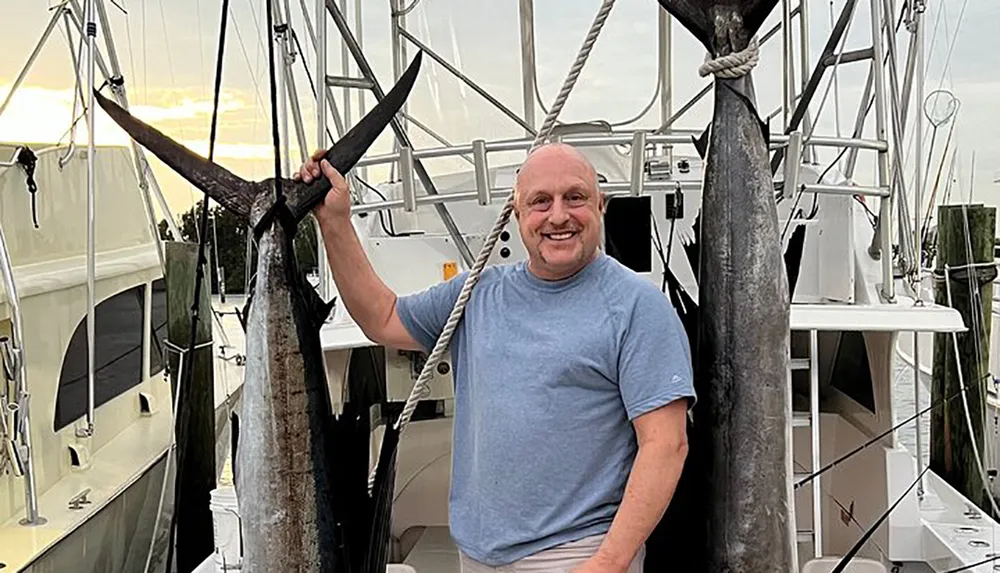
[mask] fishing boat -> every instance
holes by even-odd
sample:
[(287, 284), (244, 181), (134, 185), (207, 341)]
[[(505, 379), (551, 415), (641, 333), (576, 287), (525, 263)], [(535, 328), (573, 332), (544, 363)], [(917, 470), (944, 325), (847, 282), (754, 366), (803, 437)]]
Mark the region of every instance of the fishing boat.
[[(874, 527), (847, 570), (856, 573), (994, 571), (1000, 516), (978, 506), (927, 467), (926, 414), (908, 421), (928, 400), (913, 389), (921, 377), (901, 353), (912, 341), (969, 330), (959, 311), (936, 303), (916, 248), (927, 234), (912, 214), (928, 207), (920, 193), (929, 175), (918, 149), (913, 186), (896, 151), (906, 132), (925, 130), (919, 104), (904, 105), (903, 93), (923, 102), (922, 40), (927, 24), (923, 3), (845, 0), (832, 3), (784, 0), (761, 28), (758, 69), (776, 69), (780, 90), (759, 85), (762, 118), (770, 127), (769, 146), (781, 158), (774, 176), (783, 243), (796, 279), (791, 308), (792, 351), (789, 378), (794, 394), (794, 414), (788, 422), (795, 467), (786, 478), (794, 491), (799, 571), (827, 573)], [(521, 161), (552, 106), (541, 95), (549, 63), (537, 57), (535, 36), (547, 8), (530, 0), (497, 7), (391, 0), (387, 16), (359, 1), (301, 3), (294, 13), (288, 1), (272, 3), (277, 19), (273, 35), (281, 77), (282, 154), (286, 167), (334, 140), (379, 97), (388, 78), (397, 79), (416, 49), (424, 52), (426, 77), (402, 112), (392, 138), (360, 161), (350, 180), (360, 199), (354, 209), (355, 226), (376, 271), (398, 294), (414, 293), (469, 268), (497, 219)], [(679, 84), (691, 85), (703, 54), (685, 47), (678, 23), (652, 2), (612, 5), (606, 25), (646, 31), (657, 47), (647, 55), (654, 93), (635, 120), (618, 122), (603, 114), (557, 122), (551, 136), (584, 152), (599, 172), (608, 203), (602, 248), (668, 293), (669, 274), (697, 302), (699, 286), (688, 251), (696, 245), (703, 162), (698, 149), (712, 79), (704, 79), (689, 102), (675, 105)], [(113, 571), (144, 571), (155, 522), (163, 530), (165, 510), (157, 504), (172, 422), (169, 387), (156, 378), (153, 332), (143, 333), (144, 381), (95, 410), (99, 436), (103, 411), (109, 419), (106, 443), (80, 441), (72, 427), (58, 435), (36, 398), (29, 423), (35, 484), (42, 522), (19, 504), (29, 477), (0, 477), (13, 504), (0, 538), (0, 561), (16, 572), (60, 550), (78, 560), (83, 553), (67, 540), (126, 549)], [(435, 369), (399, 444), (391, 531), (391, 571), (458, 572), (458, 553), (449, 536), (447, 515), (453, 409), (451, 370), (447, 356)], [(373, 413), (372, 453), (375, 457), (385, 425), (405, 406), (428, 357), (381, 347), (369, 341), (341, 306), (321, 330), (332, 397), (341, 402), (349, 378), (371, 378), (385, 399)], [(461, 10), (483, 10), (481, 17), (512, 24), (519, 46), (519, 76), (498, 89), (521, 99), (521, 114), (479, 84), (430, 40), (431, 20)], [(240, 570), (238, 500), (225, 474), (216, 493), (216, 551), (197, 569), (201, 573)], [(2, 226), (22, 314), (28, 312), (30, 272), (20, 270), (13, 238), (36, 232), (8, 201), (27, 202), (22, 172), (12, 164), (0, 177), (17, 191), (3, 194)], [(577, 36), (596, 35), (593, 50), (554, 62), (558, 84), (575, 57), (587, 75), (569, 96), (600, 87), (586, 62), (613, 44), (601, 41), (603, 21), (589, 18), (612, 1), (573, 8)], [(466, 109), (465, 126), (447, 131), (472, 135), (450, 140), (413, 109), (422, 101), (457, 101)], [(133, 207), (136, 232), (149, 225), (144, 245), (158, 246), (148, 212), (154, 198), (136, 175), (115, 183)], [(31, 396), (55, 395), (57, 355), (35, 363), (27, 333), (16, 346), (25, 349)], [(104, 522), (128, 530), (129, 543), (100, 520), (102, 510), (141, 481), (141, 516)], [(362, 21), (388, 19), (391, 74), (376, 67)], [(501, 232), (487, 264), (507, 264), (525, 259), (515, 220)], [(841, 111), (847, 69), (862, 71), (854, 117)], [(143, 286), (153, 325), (158, 270), (154, 260), (133, 282)], [(145, 178), (141, 149), (108, 151)], [(477, 115), (509, 118), (511, 131), (479, 130)], [(336, 295), (336, 286), (321, 263), (317, 284), (324, 300)], [(670, 540), (653, 536), (647, 547), (653, 571)], [(60, 463), (66, 465), (65, 490), (41, 475)], [(78, 286), (75, 302), (74, 326), (86, 313), (86, 289)], [(823, 128), (833, 107), (854, 128)], [(328, 53), (340, 45), (340, 74), (332, 73)], [(62, 224), (78, 228), (86, 222), (76, 210)], [(103, 482), (80, 501), (81, 484)], [(95, 466), (101, 453), (118, 474)], [(305, 101), (322, 112), (304, 118)], [(917, 362), (929, 369), (930, 345)], [(462, 120), (442, 113), (439, 123)], [(122, 248), (98, 245), (97, 254)], [(53, 347), (51, 334), (36, 345)], [(217, 387), (217, 405), (228, 394)], [(468, 99), (443, 93), (444, 86)]]
[[(4, 380), (0, 381), (0, 571), (143, 571), (159, 562), (166, 534), (173, 501), (173, 451), (174, 406), (169, 371), (186, 349), (172, 345), (167, 334), (167, 301), (164, 274), (164, 247), (154, 214), (158, 205), (176, 238), (181, 235), (139, 146), (95, 145), (92, 138), (76, 138), (76, 121), (87, 123), (94, 116), (84, 113), (76, 118), (67, 141), (7, 141), (0, 144), (0, 267), (4, 287), (0, 296), (0, 324)], [(221, 315), (212, 319), (216, 415), (220, 443), (225, 443), (230, 410), (238, 402), (242, 380), (242, 340), (228, 340), (237, 319)], [(72, 38), (81, 39), (87, 21), (103, 27), (102, 39), (111, 35), (104, 4), (67, 0), (56, 6), (41, 38), (0, 107), (2, 115), (54, 32), (64, 25)], [(95, 52), (92, 69), (109, 81), (122, 77), (112, 41), (110, 51)], [(86, 43), (80, 42), (81, 55), (74, 62), (81, 93), (87, 93)], [(118, 101), (127, 102), (125, 84), (113, 87)], [(218, 449), (219, 467), (226, 450)]]

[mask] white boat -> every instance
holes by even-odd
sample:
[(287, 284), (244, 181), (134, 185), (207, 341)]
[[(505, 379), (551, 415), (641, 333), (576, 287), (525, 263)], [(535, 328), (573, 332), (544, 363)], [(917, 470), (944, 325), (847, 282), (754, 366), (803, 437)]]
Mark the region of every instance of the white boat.
[[(4, 280), (0, 300), (0, 316), (6, 376), (0, 383), (0, 570), (5, 572), (76, 571), (116, 572), (157, 570), (173, 501), (173, 408), (167, 364), (178, 357), (167, 341), (167, 312), (161, 242), (154, 213), (157, 203), (173, 221), (140, 149), (127, 146), (90, 146), (75, 141), (63, 142), (0, 142), (0, 268)], [(239, 326), (234, 317), (221, 316), (213, 320), (216, 427), (224, 444), (229, 412), (240, 396), (242, 339), (226, 339)], [(25, 78), (52, 31), (64, 24), (78, 36), (85, 9), (77, 0), (67, 0), (53, 9), (50, 26), (22, 69)], [(117, 55), (103, 50), (96, 69), (108, 77), (119, 76)], [(89, 359), (89, 316), (93, 318), (93, 367)], [(91, 21), (106, 23), (103, 4)], [(82, 79), (86, 68), (81, 60), (78, 70)], [(220, 469), (225, 448), (217, 451)]]
[[(890, 179), (900, 85), (922, 102), (923, 75), (915, 52), (901, 47), (923, 34), (925, 15), (883, 0), (845, 1), (835, 7), (857, 6), (842, 21), (859, 23), (858, 40), (832, 43), (835, 51), (822, 67), (831, 66), (807, 94), (800, 87), (813, 68), (798, 57), (825, 43), (798, 32), (828, 4), (782, 2), (761, 30), (762, 42), (781, 51), (761, 53), (761, 61), (782, 64), (785, 79), (770, 145), (788, 154), (775, 179), (788, 191), (779, 203), (779, 217), (805, 226), (805, 241), (791, 313), (793, 349), (790, 377), (796, 399), (793, 425), (795, 472), (786, 478), (794, 483), (864, 444), (872, 443), (795, 491), (795, 511), (801, 572), (826, 573), (899, 498), (903, 499), (860, 551), (849, 572), (992, 571), (1000, 524), (929, 470), (918, 488), (910, 489), (924, 465), (921, 453), (902, 446), (901, 435), (912, 428), (889, 431), (912, 411), (900, 406), (906, 386), (897, 380), (897, 346), (906, 333), (952, 333), (966, 329), (957, 311), (932, 304), (919, 304), (895, 281), (896, 273), (913, 267), (905, 185)], [(400, 294), (418, 291), (470, 265), (468, 254), (477, 252), (499, 214), (517, 168), (539, 125), (532, 0), (519, 0), (515, 17), (520, 32), (523, 105), (536, 113), (502, 112), (524, 127), (523, 135), (500, 138), (482, 136), (452, 145), (435, 133), (435, 147), (401, 142), (394, 151), (366, 156), (357, 167), (361, 177), (387, 166), (394, 174), (370, 188), (354, 180), (365, 201), (355, 207), (355, 224), (376, 271)], [(556, 127), (562, 141), (581, 147), (604, 177), (613, 212), (605, 221), (607, 249), (659, 286), (667, 264), (695, 298), (698, 288), (682, 245), (690, 239), (701, 187), (701, 163), (691, 141), (705, 126), (684, 123), (689, 104), (674, 109), (672, 72), (657, 74), (660, 129), (618, 129), (602, 117)], [(448, 535), (447, 509), (452, 411), (449, 368), (442, 368), (400, 443), (392, 528), (392, 570), (443, 573), (458, 571), (458, 554)], [(353, 25), (335, 3), (320, 2), (291, 18), (289, 3), (273, 2), (281, 24), (289, 19), (299, 38), (327, 46), (327, 29), (339, 32), (357, 61), (318, 92), (317, 136), (305, 132), (294, 84), (282, 83), (285, 159), (294, 162), (311, 148), (327, 144), (326, 127), (352, 124), (332, 86), (349, 90), (373, 87), (364, 52), (357, 25), (370, 8), (353, 2)], [(329, 378), (336, 397), (349, 375), (370, 375), (385, 388), (389, 410), (407, 399), (424, 357), (373, 346), (340, 307), (322, 331)], [(847, 65), (868, 67), (885, 56), (894, 66), (875, 66), (864, 100), (877, 94), (870, 113), (858, 115), (858, 127), (875, 125), (874, 138), (844, 137), (811, 128), (822, 114), (832, 70)], [(153, 468), (166, 450), (170, 436), (141, 430), (156, 422), (169, 429), (169, 416), (141, 416), (141, 396), (153, 396), (162, 413), (169, 410), (167, 386), (149, 380), (118, 400), (133, 410), (135, 428), (112, 439), (147, 440), (125, 451), (91, 447), (90, 468), (66, 474), (75, 496), (83, 479), (98, 479), (95, 462), (103, 452), (116, 468), (144, 456)], [(421, 41), (410, 22), (422, 12), (447, 11), (446, 7), (391, 0), (393, 76), (400, 74), (415, 46), (425, 50), (424, 73), (459, 70)], [(103, 547), (115, 533), (89, 532), (80, 525), (93, 507), (116, 497), (109, 493), (75, 513), (77, 521), (53, 521), (69, 500), (48, 482), (36, 488), (56, 501), (40, 508), (58, 537), (74, 533)], [(658, 70), (694, 70), (699, 61), (684, 62), (672, 53), (673, 33), (685, 33), (650, 0), (646, 18), (658, 19), (660, 50), (651, 56)], [(239, 544), (227, 544), (226, 522), (219, 514), (218, 549), (198, 571), (209, 572), (239, 569)], [(0, 535), (0, 561), (5, 561), (8, 547), (52, 530), (20, 523), (13, 513)], [(513, 221), (491, 255), (490, 265), (524, 259)], [(306, 65), (316, 78), (330, 75), (325, 57), (304, 64), (305, 52), (293, 57), (286, 33), (274, 38), (288, 66)], [(436, 193), (425, 191), (415, 168), (433, 158), (471, 166), (431, 177)], [(137, 462), (106, 483), (115, 490), (142, 477), (144, 465)], [(139, 533), (126, 571), (144, 557), (150, 533)], [(871, 37), (879, 24), (898, 22), (908, 24), (888, 39)], [(819, 150), (845, 152), (847, 160), (837, 167), (815, 159)], [(378, 371), (351, 370), (370, 349), (374, 349)], [(803, 124), (784, 129), (802, 101), (812, 104)], [(424, 122), (406, 113), (401, 129), (408, 134), (425, 129)], [(322, 265), (318, 282), (326, 299), (336, 290)], [(39, 420), (31, 437), (42, 442), (52, 424)], [(921, 129), (922, 117), (911, 108), (905, 129)], [(871, 159), (882, 168), (867, 174), (853, 166)], [(66, 452), (37, 452), (38, 460), (66, 457)], [(463, 75), (463, 87), (493, 98)], [(156, 492), (148, 491), (144, 508), (155, 510)], [(874, 212), (891, 232), (877, 233)], [(380, 429), (372, 435), (373, 452), (377, 451)], [(21, 482), (13, 479), (7, 489), (16, 493)], [(135, 518), (145, 532), (149, 518)], [(4, 209), (3, 230), (11, 217)]]

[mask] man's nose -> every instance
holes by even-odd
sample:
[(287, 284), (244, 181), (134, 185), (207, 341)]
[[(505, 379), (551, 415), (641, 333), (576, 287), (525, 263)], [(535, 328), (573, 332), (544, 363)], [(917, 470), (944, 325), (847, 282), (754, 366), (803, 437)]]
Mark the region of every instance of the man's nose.
[(552, 224), (561, 224), (565, 222), (569, 219), (568, 210), (561, 200), (556, 199), (553, 203), (550, 213), (549, 219)]

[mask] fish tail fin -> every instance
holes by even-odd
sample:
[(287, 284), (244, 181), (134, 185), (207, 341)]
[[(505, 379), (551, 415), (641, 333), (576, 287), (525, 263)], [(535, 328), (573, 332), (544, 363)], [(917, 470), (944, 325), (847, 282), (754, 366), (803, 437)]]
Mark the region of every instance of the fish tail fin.
[(757, 33), (767, 17), (777, 4), (778, 0), (739, 0), (735, 2), (730, 0), (659, 0), (660, 5), (694, 35), (710, 53), (717, 54), (719, 47), (715, 45), (717, 35), (720, 31), (716, 30), (716, 23), (720, 21), (732, 21), (730, 18), (716, 18), (718, 10), (736, 10), (741, 22), (741, 27), (748, 40)]
[(120, 106), (94, 90), (95, 99), (100, 106), (129, 136), (189, 182), (243, 220), (249, 220), (251, 207), (256, 194), (256, 186), (242, 179), (220, 166), (195, 153), (156, 129), (136, 118)]
[[(341, 175), (346, 175), (356, 164), (367, 151), (382, 132), (393, 120), (396, 114), (408, 97), (417, 77), (422, 59), (422, 50), (416, 56), (395, 85), (370, 112), (327, 151), (324, 157)], [(289, 181), (288, 204), (295, 224), (302, 220), (313, 208), (321, 203), (331, 188), (329, 180), (325, 177), (319, 177), (307, 184), (299, 181)]]

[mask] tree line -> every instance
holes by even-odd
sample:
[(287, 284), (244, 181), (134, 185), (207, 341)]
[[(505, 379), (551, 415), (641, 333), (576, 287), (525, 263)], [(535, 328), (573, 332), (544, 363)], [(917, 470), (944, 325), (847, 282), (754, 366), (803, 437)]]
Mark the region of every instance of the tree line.
[[(212, 294), (219, 294), (219, 267), (225, 280), (225, 292), (229, 294), (244, 294), (246, 268), (248, 227), (233, 214), (218, 205), (214, 205), (210, 208), (206, 242), (206, 256), (210, 270)], [(300, 270), (307, 273), (318, 269), (317, 250), (318, 246), (314, 223), (310, 214), (300, 222), (298, 232), (294, 240), (295, 252)], [(192, 208), (182, 214), (179, 229), (183, 241), (197, 243), (199, 239), (198, 229), (203, 201), (198, 201)], [(161, 240), (175, 240), (168, 227), (166, 220), (161, 220), (158, 226)], [(250, 262), (251, 273), (256, 265), (256, 259), (252, 258)], [(219, 243), (216, 249), (215, 240)], [(256, 256), (255, 248), (252, 256)], [(217, 252), (218, 260), (214, 260)]]

